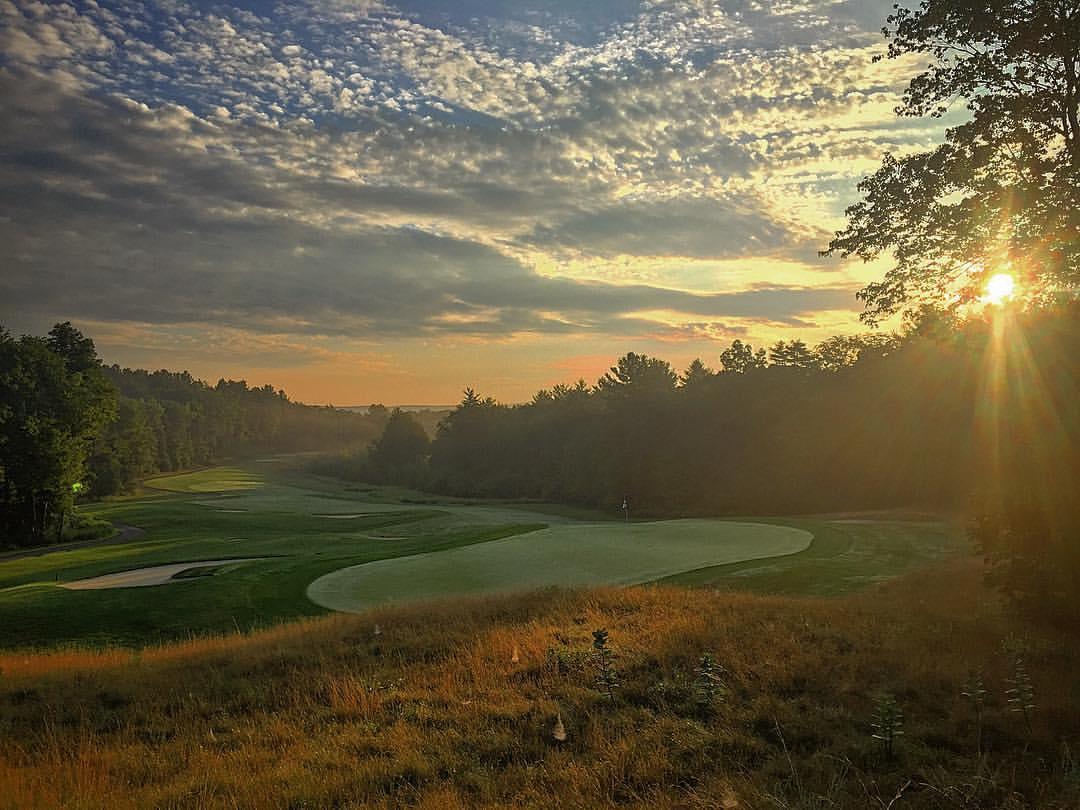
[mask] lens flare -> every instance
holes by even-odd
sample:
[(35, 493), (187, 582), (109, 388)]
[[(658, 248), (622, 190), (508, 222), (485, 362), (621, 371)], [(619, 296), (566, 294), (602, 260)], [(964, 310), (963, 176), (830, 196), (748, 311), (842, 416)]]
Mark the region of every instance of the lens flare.
[(1015, 285), (1014, 279), (1011, 274), (1003, 273), (997, 273), (988, 280), (986, 287), (986, 299), (990, 304), (1000, 305), (1013, 296)]

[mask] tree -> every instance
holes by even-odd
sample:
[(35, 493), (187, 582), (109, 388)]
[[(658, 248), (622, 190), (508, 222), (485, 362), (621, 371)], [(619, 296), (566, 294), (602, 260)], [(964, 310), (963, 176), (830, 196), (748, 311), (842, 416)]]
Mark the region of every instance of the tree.
[(51, 329), (46, 339), (46, 344), (51, 351), (63, 359), (69, 372), (74, 373), (87, 372), (100, 367), (100, 361), (97, 356), (95, 346), (92, 340), (73, 327), (69, 320), (58, 324)]
[(667, 361), (631, 352), (618, 359), (616, 366), (611, 367), (597, 383), (597, 389), (604, 393), (659, 393), (671, 391), (676, 385), (678, 378)]
[(735, 339), (729, 348), (723, 351), (720, 356), (721, 365), (723, 373), (743, 373), (758, 368), (764, 368), (767, 364), (766, 350), (760, 349), (755, 352), (750, 344), (744, 344), (740, 339)]
[(802, 340), (793, 340), (789, 342), (779, 341), (770, 348), (769, 355), (772, 366), (794, 368), (803, 370), (817, 368), (817, 362), (814, 354)]
[(712, 370), (707, 367), (700, 358), (695, 358), (689, 365), (686, 370), (679, 378), (679, 382), (682, 387), (691, 387), (713, 376)]
[(924, 0), (916, 10), (898, 7), (887, 19), (888, 59), (913, 54), (930, 56), (931, 64), (911, 81), (897, 112), (907, 117), (942, 116), (956, 99), (967, 99), (968, 120), (947, 130), (944, 142), (932, 150), (899, 157), (887, 153), (879, 170), (858, 185), (864, 199), (847, 210), (848, 227), (837, 233), (825, 252), (871, 260), (890, 253), (894, 264), (881, 281), (867, 285), (858, 295), (866, 306), (862, 318), (871, 325), (912, 305), (972, 302), (980, 296), (989, 276), (1005, 270), (1015, 275), (1026, 298), (1037, 303), (1076, 293), (1080, 264), (1080, 5), (1070, 0)]
[(81, 482), (89, 452), (104, 428), (116, 416), (116, 392), (103, 374), (92, 343), (68, 323), (56, 325), (47, 338), (24, 336), (17, 341), (0, 328), (0, 467), (3, 471), (0, 493), (5, 535), (19, 544), (42, 544), (53, 527), (59, 536), (72, 503), (75, 486)]
[(870, 356), (884, 357), (896, 348), (898, 341), (895, 335), (875, 334), (864, 335), (839, 335), (831, 337), (816, 346), (813, 351), (816, 366), (825, 371), (836, 371), (853, 365), (861, 359)]
[(415, 477), (428, 454), (430, 446), (430, 441), (422, 426), (415, 416), (396, 407), (391, 413), (381, 436), (372, 443), (369, 454), (372, 462), (378, 470), (388, 477)]

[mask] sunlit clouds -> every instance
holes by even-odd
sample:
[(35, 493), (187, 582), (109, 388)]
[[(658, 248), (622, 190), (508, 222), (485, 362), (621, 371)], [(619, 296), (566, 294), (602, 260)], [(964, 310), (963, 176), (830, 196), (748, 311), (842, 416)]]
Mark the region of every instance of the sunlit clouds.
[[(0, 0), (0, 239), (3, 243), (2, 320), (9, 328), (40, 331), (56, 318), (100, 325), (105, 360), (150, 363), (145, 346), (169, 343), (168, 364), (212, 377), (258, 370), (307, 401), (452, 401), (467, 382), (510, 401), (563, 378), (559, 359), (647, 349), (679, 363), (698, 355), (711, 362), (733, 335), (762, 343), (792, 336), (812, 341), (857, 328), (856, 290), (881, 270), (818, 257), (855, 195), (855, 183), (889, 150), (904, 151), (933, 142), (942, 123), (896, 122), (893, 110), (911, 65), (872, 62), (888, 3), (690, 1), (515, 4), (506, 2), (142, 3), (44, 3)], [(430, 347), (468, 347), (468, 356), (438, 370), (429, 367)], [(523, 373), (508, 381), (490, 370), (518, 363)], [(170, 343), (168, 335), (198, 335), (202, 341)], [(397, 370), (380, 378), (370, 357)]]

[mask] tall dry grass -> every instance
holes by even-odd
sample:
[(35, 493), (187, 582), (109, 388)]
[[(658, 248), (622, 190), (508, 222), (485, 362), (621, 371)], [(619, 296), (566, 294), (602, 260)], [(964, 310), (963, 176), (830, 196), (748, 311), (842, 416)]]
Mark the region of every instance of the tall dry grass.
[[(417, 606), (285, 625), (253, 635), (194, 640), (139, 652), (119, 649), (0, 655), (0, 808), (107, 807), (463, 807), (496, 806), (789, 807), (882, 807), (903, 787), (895, 807), (1080, 807), (1080, 774), (1071, 774), (1061, 744), (1080, 752), (1080, 700), (1077, 640), (1011, 619), (981, 584), (977, 564), (962, 560), (841, 600), (804, 600), (652, 587), (542, 593)], [(1031, 731), (1008, 712), (1003, 689), (1009, 663), (1001, 648), (1006, 639), (1024, 644), (1038, 703)], [(905, 731), (896, 760), (885, 761), (868, 734), (874, 695), (884, 688), (894, 693), (905, 710)], [(595, 691), (585, 653), (598, 627), (609, 629), (622, 684), (612, 707)], [(727, 669), (728, 692), (715, 710), (704, 715), (690, 693), (695, 666), (707, 650)], [(961, 686), (972, 667), (981, 667), (991, 692), (980, 760)], [(559, 715), (568, 738), (560, 743), (551, 733)]]

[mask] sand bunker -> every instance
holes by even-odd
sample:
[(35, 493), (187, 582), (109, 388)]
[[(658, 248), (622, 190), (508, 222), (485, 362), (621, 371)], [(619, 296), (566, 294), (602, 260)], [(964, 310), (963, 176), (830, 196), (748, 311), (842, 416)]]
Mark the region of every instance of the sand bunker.
[(178, 573), (195, 568), (211, 567), (234, 563), (239, 563), (263, 559), (263, 556), (254, 558), (237, 558), (217, 560), (179, 563), (143, 568), (63, 583), (61, 587), (72, 590), (86, 590), (151, 586), (186, 581), (172, 578)]

